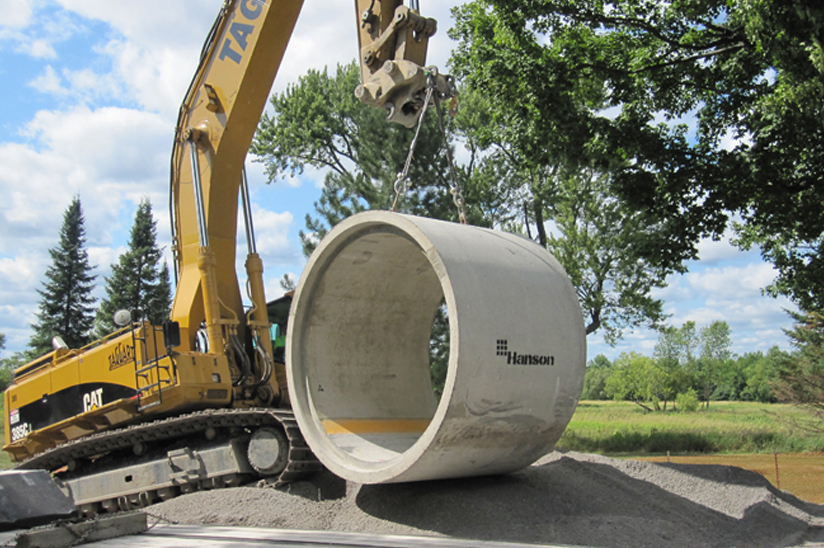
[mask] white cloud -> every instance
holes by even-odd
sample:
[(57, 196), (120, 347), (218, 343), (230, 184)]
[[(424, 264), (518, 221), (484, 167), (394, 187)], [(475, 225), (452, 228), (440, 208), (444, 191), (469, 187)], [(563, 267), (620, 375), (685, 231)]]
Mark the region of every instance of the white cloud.
[(189, 48), (185, 50), (175, 50), (168, 48), (152, 48), (130, 41), (112, 40), (100, 49), (113, 60), (115, 75), (128, 97), (146, 109), (164, 114), (172, 123), (197, 65), (197, 48)]
[[(668, 285), (662, 288), (654, 288), (651, 293), (652, 297), (668, 303), (687, 300), (691, 298), (692, 290), (684, 281), (684, 277), (680, 275), (674, 275), (667, 278)], [(673, 313), (665, 310), (667, 314)]]
[(698, 254), (701, 265), (708, 265), (722, 261), (728, 260), (742, 255), (742, 251), (731, 244), (729, 234), (725, 234), (721, 239), (715, 240), (708, 238), (703, 239), (697, 244)]
[[(266, 267), (267, 276), (272, 267), (288, 265), (293, 265), (301, 260), (300, 254), (289, 240), (289, 231), (294, 221), (294, 215), (288, 211), (281, 213), (268, 210), (256, 204), (252, 205), (252, 213), (257, 251), (263, 260)], [(242, 216), (242, 211), (239, 211), (237, 226), (238, 241), (236, 261), (238, 272), (243, 272), (245, 259), (248, 247), (246, 242), (244, 222)]]
[(636, 352), (647, 355), (651, 355), (654, 349), (657, 339), (649, 336), (652, 331), (648, 330), (641, 331), (632, 331), (625, 334), (624, 340), (627, 346), (629, 346)]
[[(279, 91), (286, 89), (286, 84), (294, 82), (310, 68), (321, 69), (326, 66), (333, 73), (337, 64), (346, 64), (359, 58), (357, 35), (357, 16), (351, 2), (334, 2), (308, 0), (304, 4), (292, 38), (287, 49), (285, 57), (274, 86)], [(436, 18), (439, 23), (439, 29), (435, 36), (430, 40), (427, 64), (439, 66), (442, 70), (446, 71), (446, 61), (453, 46), (446, 33), (451, 23), (450, 9), (461, 3), (457, 0), (446, 0), (439, 2), (425, 2), (421, 9), (424, 16)]]
[[(162, 118), (153, 114), (131, 109), (108, 107), (92, 110), (86, 107), (79, 107), (67, 112), (40, 111), (27, 126), (26, 134), (46, 146), (49, 151), (70, 160), (88, 174), (87, 183), (97, 188), (101, 181), (111, 180), (122, 181), (142, 181), (149, 177), (164, 176), (167, 171), (168, 152), (171, 148), (173, 133)], [(168, 147), (160, 147), (163, 139), (168, 139)]]
[(4, 297), (1, 301), (7, 304), (15, 300), (13, 295), (19, 295), (21, 292), (30, 291), (35, 287), (35, 281), (42, 273), (42, 261), (37, 260), (41, 258), (31, 255), (22, 255), (14, 257), (8, 257), (0, 258), (0, 279), (2, 282)]
[(110, 99), (135, 101), (146, 109), (163, 113), (172, 120), (197, 63), (200, 48), (212, 22), (222, 4), (221, 0), (177, 0), (173, 3), (156, 0), (145, 0), (141, 2), (101, 0), (57, 0), (64, 9), (88, 19), (102, 21), (111, 27), (112, 32), (100, 35), (94, 52), (110, 60), (113, 67), (111, 73), (101, 73), (87, 69), (64, 75), (75, 87), (71, 90), (82, 98), (106, 96)]
[(6, 336), (6, 349), (0, 355), (4, 357), (21, 350), (25, 348), (31, 336), (31, 332), (30, 325), (36, 321), (33, 308), (27, 303), (22, 305), (12, 304), (6, 304), (0, 305), (0, 317), (4, 318), (4, 326), (2, 331)]
[(97, 99), (107, 99), (109, 100), (123, 96), (123, 88), (119, 80), (115, 78), (110, 74), (103, 74), (97, 73), (89, 69), (85, 69), (76, 71), (64, 70), (63, 75), (65, 79), (69, 84), (70, 88), (80, 102), (85, 102)]
[(334, 73), (337, 64), (346, 64), (358, 57), (355, 11), (351, 2), (312, 2), (311, 0), (305, 3), (286, 51), (283, 62), (275, 81), (274, 88), (279, 91), (285, 90), (287, 84), (296, 82), (298, 78), (306, 73), (308, 68), (322, 69), (327, 66), (330, 73)]
[[(63, 74), (68, 83), (80, 89), (71, 89), (85, 98), (93, 88), (97, 97), (109, 93), (113, 99), (122, 99), (121, 94), (125, 94), (144, 108), (170, 116), (175, 114), (196, 66), (201, 46), (222, 2), (218, 0), (177, 0), (173, 3), (151, 0), (140, 2), (113, 2), (109, 0), (57, 0), (63, 8), (82, 17), (108, 23), (114, 32), (109, 35), (102, 35), (95, 51), (112, 61), (112, 74), (106, 75), (83, 70), (73, 78)], [(332, 71), (337, 64), (345, 64), (357, 58), (356, 18), (352, 5), (344, 2), (305, 2), (275, 83), (275, 90), (282, 91), (310, 68), (328, 67)], [(429, 8), (424, 15), (440, 17), (442, 28), (430, 44), (430, 63), (444, 66), (452, 44), (445, 35), (450, 19), (448, 9), (459, 2), (452, 0)], [(54, 56), (53, 39), (45, 39), (37, 47), (29, 46), (31, 55)], [(84, 85), (93, 76), (99, 86)]]
[(316, 188), (321, 189), (324, 187), (325, 176), (325, 172), (311, 166), (307, 166), (304, 170), (302, 174), (292, 177), (288, 177), (285, 179), (288, 184), (293, 187), (301, 186), (302, 182), (307, 180), (311, 181)]
[(0, 0), (0, 13), (4, 14), (0, 22), (0, 33), (5, 28), (23, 28), (30, 24), (33, 13), (33, 6), (34, 0)]
[[(294, 221), (294, 217), (290, 212), (278, 213), (270, 211), (253, 204), (253, 219), (255, 231), (257, 250), (264, 264), (264, 289), (267, 300), (276, 299), (284, 293), (279, 283), (284, 273), (289, 273), (296, 281), (299, 276), (294, 274), (291, 269), (297, 264), (301, 266), (306, 261), (288, 239), (288, 232)], [(236, 250), (236, 268), (241, 289), (241, 294), (246, 304), (250, 304), (245, 287), (245, 262), (248, 250), (242, 218), (238, 218), (238, 244)]]
[(280, 283), (284, 274), (289, 276), (297, 283), (301, 273), (294, 274), (296, 273), (289, 271), (284, 271), (275, 276), (267, 277), (265, 281), (265, 292), (266, 296), (269, 301), (279, 298), (287, 291), (282, 288)]
[(66, 12), (43, 8), (45, 3), (36, 3), (30, 0), (0, 0), (0, 11), (3, 15), (0, 25), (0, 41), (9, 42), (15, 51), (32, 57), (36, 59), (57, 59), (56, 44), (64, 41), (81, 30)]
[(50, 59), (56, 59), (57, 54), (52, 43), (45, 39), (37, 39), (29, 42), (28, 48), (21, 48), (27, 50), (28, 54), (35, 58)]
[(110, 247), (93, 246), (87, 248), (88, 255), (90, 264), (95, 268), (95, 272), (98, 276), (98, 285), (104, 285), (104, 278), (111, 275), (111, 265), (118, 262), (120, 255), (128, 251), (127, 246), (121, 245), (116, 248)]
[(686, 277), (687, 283), (696, 289), (706, 294), (711, 299), (718, 301), (726, 301), (758, 296), (762, 288), (770, 284), (776, 274), (773, 266), (763, 263), (752, 263), (745, 266), (733, 266), (709, 268), (699, 273), (688, 273)]
[[(792, 321), (785, 311), (795, 308), (787, 298), (773, 299), (762, 295), (761, 289), (771, 282), (775, 274), (773, 267), (757, 259), (743, 264), (740, 259), (749, 255), (734, 250), (729, 254), (723, 245), (709, 245), (712, 266), (706, 268), (704, 261), (695, 261), (691, 265), (694, 271), (681, 276), (670, 276), (668, 287), (654, 291), (653, 297), (664, 300), (664, 312), (669, 315), (667, 324), (679, 327), (689, 321), (694, 321), (699, 329), (717, 321), (724, 321), (730, 326), (733, 343), (733, 352), (740, 355), (749, 352), (761, 351), (765, 352), (775, 345), (789, 350), (789, 342), (782, 329), (791, 327)], [(601, 353), (614, 360), (621, 352), (635, 351), (651, 356), (659, 334), (649, 329), (635, 329), (627, 332), (614, 349), (605, 344), (598, 333), (588, 338), (590, 359)], [(707, 241), (701, 244), (707, 250)]]
[(291, 212), (277, 213), (253, 206), (253, 211), (258, 251), (262, 255), (285, 258), (292, 263), (294, 259), (294, 252), (288, 240), (288, 231), (295, 219)]
[(144, 45), (181, 46), (187, 47), (194, 43), (202, 43), (210, 26), (223, 2), (222, 0), (144, 0), (137, 2), (130, 0), (56, 0), (62, 7), (87, 19), (102, 21), (131, 41)]
[(741, 135), (736, 131), (730, 128), (725, 133), (721, 138), (719, 144), (720, 148), (727, 151), (731, 151), (742, 145), (747, 146), (752, 145), (752, 134), (747, 134)]
[(47, 65), (41, 74), (33, 80), (28, 83), (28, 86), (33, 88), (40, 93), (45, 93), (57, 96), (65, 96), (70, 93), (68, 89), (63, 86), (62, 79), (57, 73), (51, 65)]
[(28, 125), (25, 132), (32, 144), (0, 143), (0, 163), (5, 167), (0, 173), (0, 191), (6, 197), (0, 208), (0, 253), (17, 253), (27, 249), (38, 250), (42, 253), (55, 242), (64, 211), (74, 195), (80, 195), (84, 210), (87, 238), (91, 245), (111, 243), (113, 229), (118, 228), (117, 217), (129, 201), (136, 203), (141, 196), (154, 192), (166, 195), (168, 148), (164, 145), (171, 142), (171, 130), (156, 115), (126, 109), (110, 108), (91, 110), (84, 106), (67, 112), (40, 111)]
[[(775, 328), (754, 331), (754, 337), (744, 338), (735, 342), (740, 349), (738, 353), (742, 355), (747, 352), (755, 352), (759, 351), (764, 352), (777, 345), (786, 350), (791, 350), (786, 334), (781, 329)], [(784, 322), (786, 329), (790, 327), (789, 322)]]

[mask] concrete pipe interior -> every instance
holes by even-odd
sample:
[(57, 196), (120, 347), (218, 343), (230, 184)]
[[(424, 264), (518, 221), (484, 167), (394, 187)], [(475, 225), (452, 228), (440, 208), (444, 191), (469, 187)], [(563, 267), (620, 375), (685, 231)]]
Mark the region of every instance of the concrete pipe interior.
[[(337, 475), (365, 484), (491, 473), (524, 467), (542, 455), (560, 436), (575, 407), (582, 383), (584, 354), (582, 338), (567, 341), (577, 349), (574, 366), (563, 381), (555, 376), (546, 381), (555, 396), (531, 395), (519, 389), (503, 399), (523, 399), (529, 413), (548, 415), (549, 426), (531, 417), (513, 419), (480, 411), (472, 418), (472, 408), (483, 408), (497, 390), (513, 391), (494, 376), (508, 373), (499, 369), (488, 380), (478, 367), (501, 369), (500, 351), (494, 364), (496, 339), (485, 338), (491, 359), (477, 358), (459, 342), (475, 346), (476, 341), (460, 328), (462, 319), (471, 333), (482, 334), (484, 329), (473, 328), (472, 309), (484, 315), (483, 294), (506, 290), (494, 274), (473, 291), (456, 291), (454, 285), (466, 277), (465, 287), (476, 287), (480, 265), (471, 265), (473, 253), (487, 262), (490, 251), (476, 245), (477, 230), (499, 247), (499, 233), (385, 212), (369, 212), (350, 218), (330, 233), (312, 256), (297, 289), (290, 314), (287, 359), (292, 405), (304, 436), (319, 459)], [(435, 314), (445, 301), (448, 312), (451, 343), (449, 369), (441, 402), (435, 397), (430, 372), (430, 341)], [(573, 290), (573, 323), (583, 323)], [(486, 264), (491, 273), (501, 269), (501, 264)], [(572, 290), (562, 270), (564, 290)], [(532, 399), (551, 399), (551, 405), (541, 402), (532, 403)], [(506, 440), (514, 430), (522, 437)], [(464, 366), (459, 357), (463, 353), (469, 361)], [(494, 298), (487, 306), (499, 307)]]
[(367, 462), (384, 462), (409, 449), (430, 424), (437, 406), (429, 371), (429, 345), (432, 322), (444, 296), (439, 280), (427, 258), (416, 243), (392, 227), (380, 226), (361, 231), (328, 261), (311, 302), (311, 319), (303, 341), (304, 355), (310, 358), (306, 375), (314, 415), (333, 443), (349, 456)]

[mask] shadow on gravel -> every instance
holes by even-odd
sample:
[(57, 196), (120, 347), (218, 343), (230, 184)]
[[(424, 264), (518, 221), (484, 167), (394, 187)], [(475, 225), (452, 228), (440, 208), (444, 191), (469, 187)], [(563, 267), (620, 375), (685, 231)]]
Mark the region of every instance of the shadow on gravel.
[[(563, 457), (552, 462), (505, 476), (448, 480), (396, 485), (361, 486), (356, 499), (359, 509), (374, 517), (459, 538), (534, 543), (558, 543), (594, 546), (651, 548), (692, 546), (715, 547), (745, 546), (755, 548), (787, 547), (824, 539), (822, 528), (811, 525), (806, 507), (813, 506), (821, 516), (821, 507), (805, 503), (777, 491), (760, 493), (767, 486), (757, 485), (750, 475), (704, 467), (678, 467), (679, 474), (674, 474), (672, 490), (678, 492), (691, 489), (690, 474), (711, 482), (695, 480), (704, 488), (714, 482), (718, 483), (707, 496), (708, 506), (695, 502), (702, 496), (680, 496), (649, 481), (634, 478), (612, 466)], [(754, 500), (739, 519), (717, 510), (725, 498), (740, 496)], [(651, 468), (653, 472), (667, 473), (665, 468)]]

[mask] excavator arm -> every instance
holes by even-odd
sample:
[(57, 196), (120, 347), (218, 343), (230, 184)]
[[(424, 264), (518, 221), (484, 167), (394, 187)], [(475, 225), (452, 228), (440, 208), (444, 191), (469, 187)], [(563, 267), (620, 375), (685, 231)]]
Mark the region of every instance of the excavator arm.
[(171, 194), (173, 221), (173, 244), (178, 282), (171, 318), (180, 325), (184, 350), (196, 349), (196, 332), (205, 324), (210, 353), (222, 353), (233, 336), (241, 340), (245, 323), (243, 306), (235, 269), (235, 257), (239, 191), (242, 187), (244, 159), (302, 5), (301, 0), (233, 0), (225, 3), (204, 46), (199, 66), (181, 107), (176, 130), (171, 169)]
[[(254, 232), (245, 189), (244, 160), (299, 13), (303, 0), (226, 0), (203, 48), (199, 66), (181, 107), (176, 130), (171, 169), (171, 208), (173, 219), (173, 245), (178, 283), (171, 318), (181, 326), (181, 351), (207, 351), (214, 354), (226, 354), (237, 370), (243, 371), (244, 353), (260, 360), (272, 359), (263, 283), (263, 267), (254, 247)], [(424, 18), (398, 0), (356, 0), (363, 83), (355, 92), (365, 102), (389, 111), (389, 119), (409, 126), (415, 124), (431, 71), (423, 70), (428, 40), (437, 28), (435, 20)], [(235, 268), (239, 190), (242, 195), (249, 248), (246, 264), (252, 310), (246, 317)], [(286, 383), (282, 372), (276, 376), (282, 393)], [(252, 351), (244, 350), (250, 340), (254, 341)], [(197, 336), (205, 328), (205, 337)]]

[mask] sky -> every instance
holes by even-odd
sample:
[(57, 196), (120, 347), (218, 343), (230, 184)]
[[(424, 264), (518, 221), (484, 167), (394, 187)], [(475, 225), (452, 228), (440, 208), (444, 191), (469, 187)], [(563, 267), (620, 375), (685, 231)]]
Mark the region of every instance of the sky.
[[(200, 48), (223, 0), (0, 0), (0, 197), (0, 332), (8, 336), (2, 356), (24, 349), (30, 337), (45, 273), (51, 262), (48, 250), (57, 244), (62, 217), (73, 196), (79, 195), (84, 211), (88, 253), (97, 278), (96, 296), (102, 296), (105, 278), (126, 246), (136, 206), (143, 197), (151, 199), (158, 224), (159, 244), (168, 250), (170, 235), (168, 207), (168, 169), (177, 111), (197, 63)], [(688, 263), (689, 273), (668, 278), (668, 286), (653, 293), (663, 301), (671, 326), (694, 320), (700, 329), (719, 319), (731, 325), (734, 352), (767, 351), (771, 346), (790, 347), (782, 329), (792, 326), (785, 309), (794, 309), (788, 300), (763, 297), (761, 290), (776, 274), (760, 257), (758, 251), (740, 252), (725, 239), (700, 242), (700, 260)], [(309, 171), (297, 177), (268, 184), (261, 164), (247, 159), (258, 248), (265, 264), (266, 292), (270, 299), (282, 295), (279, 281), (285, 273), (298, 279), (305, 263), (297, 234), (319, 195), (323, 174)], [(332, 70), (357, 58), (356, 19), (352, 0), (306, 0), (272, 92), (282, 92), (310, 68)], [(452, 25), (450, 11), (459, 0), (422, 0), (421, 13), (439, 20), (439, 33), (431, 39), (428, 63), (444, 67), (454, 45), (444, 32)], [(614, 348), (605, 344), (597, 333), (588, 338), (590, 359), (601, 352), (611, 358), (632, 350), (651, 356), (658, 334), (641, 328), (628, 332)]]

